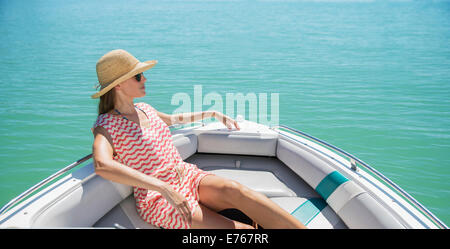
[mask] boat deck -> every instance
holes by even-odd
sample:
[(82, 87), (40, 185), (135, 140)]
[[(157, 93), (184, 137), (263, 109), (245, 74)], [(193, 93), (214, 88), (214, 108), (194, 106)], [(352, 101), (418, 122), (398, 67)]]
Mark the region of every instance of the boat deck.
[[(277, 131), (256, 123), (246, 121), (241, 124), (241, 130), (231, 132), (223, 129), (223, 124), (217, 122), (206, 125), (172, 131), (172, 139), (183, 160), (196, 165), (201, 169), (238, 182), (265, 195), (310, 228), (379, 228), (383, 229), (424, 228), (435, 228), (431, 218), (445, 228), (446, 226), (421, 205), (387, 178), (363, 162), (340, 149), (301, 132), (286, 127), (294, 133)], [(58, 227), (157, 228), (142, 220), (137, 213), (131, 187), (104, 179), (95, 173), (92, 162), (56, 181), (6, 212), (0, 220), (0, 227), (5, 228), (19, 227), (26, 228)], [(90, 158), (91, 154), (66, 167), (28, 190), (11, 202), (10, 206), (69, 170)], [(230, 218), (240, 220), (239, 212), (226, 210), (220, 213)], [(363, 170), (358, 170), (356, 161), (385, 182), (380, 182), (373, 176)], [(350, 161), (332, 151), (339, 151), (351, 159)], [(411, 206), (403, 197), (407, 197), (416, 206)], [(389, 186), (394, 187), (402, 196), (394, 192)], [(295, 134), (304, 135), (312, 140), (306, 139)], [(419, 211), (427, 212), (428, 218)], [(251, 213), (245, 215), (252, 217)]]
[[(309, 228), (331, 228), (340, 229), (347, 228), (345, 224), (320, 196), (320, 195), (288, 167), (282, 162), (275, 157), (261, 156), (232, 155), (228, 154), (209, 154), (197, 153), (184, 160), (187, 162), (194, 164), (203, 170), (211, 172), (219, 176), (234, 180), (248, 187), (265, 195), (287, 211), (292, 214)], [(121, 202), (94, 224), (94, 227), (110, 227), (139, 228), (156, 228), (144, 222), (138, 215), (136, 211), (133, 197), (131, 194)]]

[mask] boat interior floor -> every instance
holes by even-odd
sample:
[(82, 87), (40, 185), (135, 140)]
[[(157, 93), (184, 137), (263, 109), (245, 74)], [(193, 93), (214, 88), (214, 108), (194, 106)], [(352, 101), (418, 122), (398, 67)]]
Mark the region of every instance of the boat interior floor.
[[(285, 210), (293, 215), (309, 228), (333, 229), (343, 229), (347, 228), (345, 224), (331, 208), (320, 196), (320, 195), (286, 165), (275, 157), (261, 156), (254, 156), (223, 154), (209, 154), (197, 153), (184, 160), (187, 162), (194, 164), (203, 170), (211, 172), (216, 175), (236, 181), (248, 187), (265, 195)], [(96, 227), (113, 227), (136, 228), (157, 228), (142, 220), (137, 213), (134, 200), (132, 193), (112, 209), (93, 225)], [(235, 212), (229, 212), (225, 211), (220, 213), (230, 218), (243, 221), (242, 215), (239, 211)], [(251, 214), (244, 214), (248, 216), (251, 217)]]

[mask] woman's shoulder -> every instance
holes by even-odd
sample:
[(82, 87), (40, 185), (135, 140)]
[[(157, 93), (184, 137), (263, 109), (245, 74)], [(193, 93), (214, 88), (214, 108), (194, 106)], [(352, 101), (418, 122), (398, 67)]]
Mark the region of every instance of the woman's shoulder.
[(94, 123), (91, 129), (94, 135), (94, 137), (99, 130), (104, 130), (106, 131), (105, 127), (108, 127), (108, 124), (110, 120), (109, 114), (108, 116), (105, 112), (105, 114), (101, 114), (97, 116), (97, 118)]
[(150, 104), (143, 102), (138, 102), (140, 103), (136, 103), (135, 105), (140, 108), (146, 109), (150, 111), (155, 111), (157, 110), (150, 105)]
[(98, 116), (95, 122), (94, 121), (94, 126), (93, 128), (95, 128), (95, 127), (105, 125), (109, 123), (110, 122), (111, 122), (113, 115), (106, 113), (102, 114), (98, 115)]
[(107, 113), (103, 113), (105, 114), (99, 114), (97, 117), (96, 121), (101, 121), (106, 120), (110, 118), (111, 114)]

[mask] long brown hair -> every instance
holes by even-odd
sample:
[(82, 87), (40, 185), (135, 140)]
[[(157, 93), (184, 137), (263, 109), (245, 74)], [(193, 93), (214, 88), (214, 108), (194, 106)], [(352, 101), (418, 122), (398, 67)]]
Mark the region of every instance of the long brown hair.
[(113, 87), (112, 89), (100, 97), (100, 99), (98, 109), (98, 114), (100, 115), (108, 112), (113, 109), (114, 109), (115, 89)]

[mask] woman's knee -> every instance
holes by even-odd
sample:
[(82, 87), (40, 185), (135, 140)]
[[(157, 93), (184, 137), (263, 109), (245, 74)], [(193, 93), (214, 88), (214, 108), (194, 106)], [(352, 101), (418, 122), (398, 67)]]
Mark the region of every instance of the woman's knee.
[(228, 179), (220, 177), (214, 176), (209, 177), (205, 177), (201, 183), (199, 188), (200, 202), (213, 210), (218, 211), (229, 208), (236, 208), (236, 204), (242, 201), (243, 197), (251, 197), (251, 190), (238, 182)]
[(241, 201), (243, 197), (244, 198), (248, 197), (251, 192), (251, 190), (247, 187), (243, 185), (238, 182), (231, 180), (227, 180), (224, 184), (222, 191), (226, 198), (233, 203), (235, 203)]

